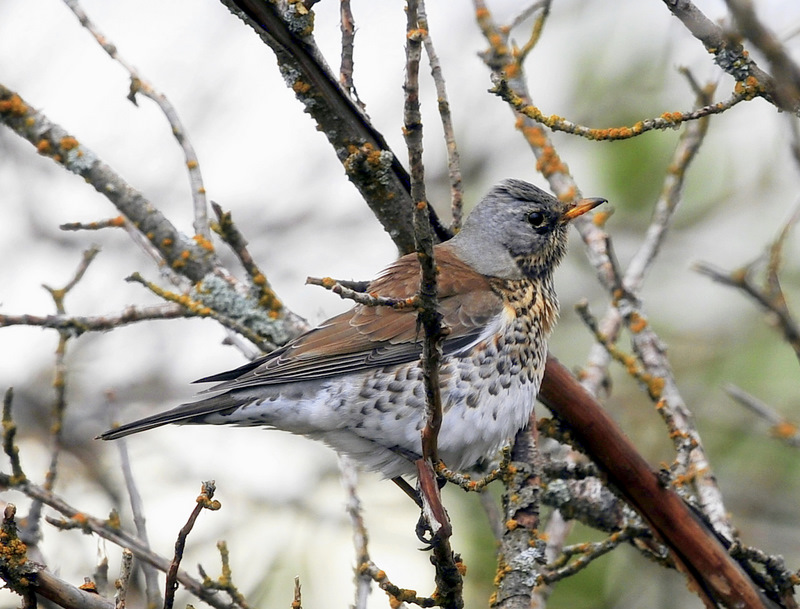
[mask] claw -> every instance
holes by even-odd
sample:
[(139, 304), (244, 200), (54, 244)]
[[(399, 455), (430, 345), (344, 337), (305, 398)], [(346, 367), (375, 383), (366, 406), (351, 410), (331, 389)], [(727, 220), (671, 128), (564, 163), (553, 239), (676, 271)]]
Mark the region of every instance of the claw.
[(423, 514), (420, 514), (420, 516), (415, 527), (415, 530), (418, 540), (424, 544), (424, 547), (420, 548), (420, 551), (429, 551), (437, 545), (438, 539), (431, 529)]

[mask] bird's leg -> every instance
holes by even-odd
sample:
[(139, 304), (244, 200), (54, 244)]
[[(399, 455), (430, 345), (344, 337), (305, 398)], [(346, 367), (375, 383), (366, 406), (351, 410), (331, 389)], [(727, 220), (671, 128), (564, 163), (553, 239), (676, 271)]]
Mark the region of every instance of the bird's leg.
[(391, 479), (406, 495), (414, 501), (417, 506), (421, 509), (423, 506), (422, 500), (418, 491), (403, 478), (400, 475)]
[[(415, 528), (416, 535), (421, 542), (426, 545), (421, 550), (426, 551), (432, 549), (435, 542), (435, 537), (423, 513), (421, 513)], [(420, 492), (408, 483), (404, 478), (398, 476), (391, 479), (406, 495), (412, 499), (421, 510), (423, 509), (423, 503)], [(438, 478), (437, 482), (443, 481), (443, 478)]]

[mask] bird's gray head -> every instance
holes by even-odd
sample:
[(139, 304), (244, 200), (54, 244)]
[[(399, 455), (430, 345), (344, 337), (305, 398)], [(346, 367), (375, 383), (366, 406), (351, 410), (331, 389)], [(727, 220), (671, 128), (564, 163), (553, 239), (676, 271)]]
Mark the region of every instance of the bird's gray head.
[(529, 183), (515, 179), (507, 179), (492, 188), (468, 216), (461, 231), (449, 242), (461, 258), (481, 274), (508, 279), (550, 275), (566, 252), (567, 228), (569, 221), (602, 203), (604, 199), (584, 199), (574, 204), (564, 203)]

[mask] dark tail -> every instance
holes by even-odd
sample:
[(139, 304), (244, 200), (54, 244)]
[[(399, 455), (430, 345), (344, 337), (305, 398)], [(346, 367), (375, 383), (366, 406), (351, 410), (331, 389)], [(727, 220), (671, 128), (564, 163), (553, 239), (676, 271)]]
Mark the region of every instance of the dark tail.
[(253, 399), (234, 395), (230, 393), (225, 393), (196, 402), (183, 404), (171, 410), (143, 418), (108, 430), (99, 435), (96, 439), (113, 440), (133, 434), (170, 424), (191, 424), (206, 423), (206, 416), (213, 414), (230, 414)]

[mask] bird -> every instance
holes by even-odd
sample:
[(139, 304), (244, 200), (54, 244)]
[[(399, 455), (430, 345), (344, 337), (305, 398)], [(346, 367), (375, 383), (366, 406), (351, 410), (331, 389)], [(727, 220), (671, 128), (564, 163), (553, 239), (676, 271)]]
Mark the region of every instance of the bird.
[[(529, 421), (544, 372), (548, 337), (558, 317), (558, 305), (552, 274), (566, 253), (567, 229), (572, 220), (606, 201), (597, 197), (565, 203), (526, 181), (507, 179), (492, 187), (466, 218), (460, 231), (452, 238), (433, 247), (437, 271), (438, 309), (446, 329), (439, 378), (443, 417), (438, 438), (439, 457), (450, 470), (469, 471), (486, 464)], [(240, 367), (195, 381), (218, 383), (199, 394), (199, 400), (107, 430), (98, 437), (107, 441), (172, 423), (253, 426), (282, 430), (324, 442), (336, 451), (352, 458), (361, 467), (392, 479), (416, 473), (415, 462), (421, 457), (421, 432), (425, 424), (426, 397), (421, 359), (423, 339), (415, 309), (357, 304), (348, 311), (331, 318), (270, 353)], [(420, 286), (420, 266), (414, 253), (400, 257), (368, 284), (367, 293), (398, 299), (415, 296)]]

